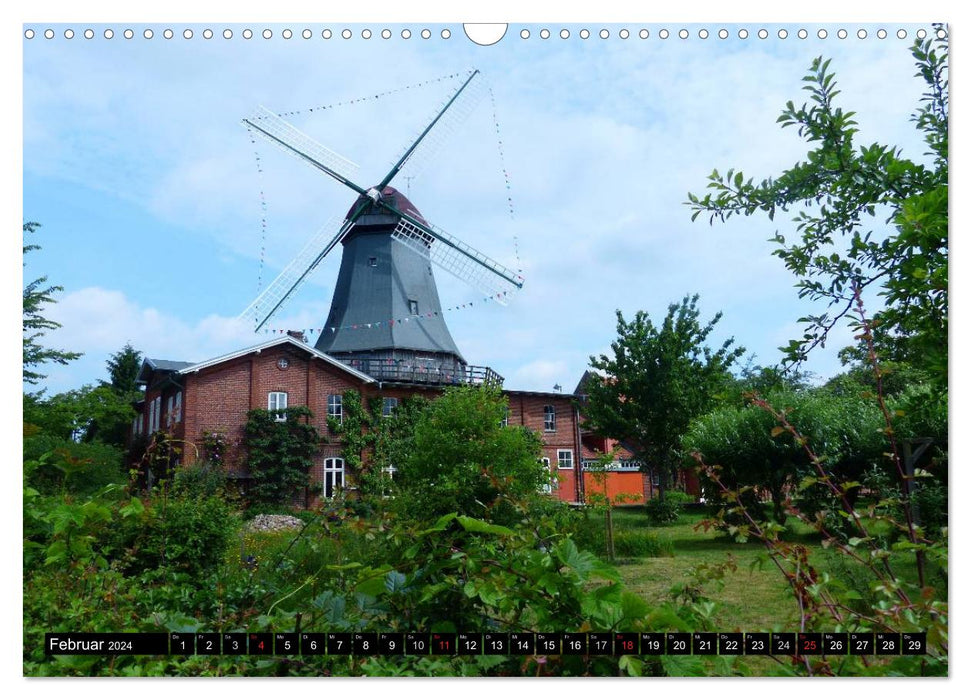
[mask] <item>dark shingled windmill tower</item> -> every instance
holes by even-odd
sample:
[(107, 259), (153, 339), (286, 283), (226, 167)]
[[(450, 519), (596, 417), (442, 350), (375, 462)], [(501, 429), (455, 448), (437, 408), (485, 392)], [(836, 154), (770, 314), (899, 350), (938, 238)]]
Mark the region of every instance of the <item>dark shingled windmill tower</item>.
[(276, 313), (338, 242), (343, 246), (342, 259), (329, 314), (316, 348), (378, 379), (437, 384), (502, 380), (491, 369), (468, 366), (445, 325), (431, 263), (435, 264), (501, 302), (524, 282), (522, 277), (429, 223), (404, 195), (389, 184), (415, 152), (430, 151), (428, 136), (447, 113), (455, 120), (461, 111), (469, 112), (474, 104), (472, 100), (458, 101), (479, 72), (473, 72), (376, 187), (366, 189), (349, 180), (357, 166), (317, 143), (267, 109), (252, 119), (243, 120), (248, 128), (355, 191), (359, 195), (342, 222), (325, 225), (286, 269), (242, 314), (260, 328)]

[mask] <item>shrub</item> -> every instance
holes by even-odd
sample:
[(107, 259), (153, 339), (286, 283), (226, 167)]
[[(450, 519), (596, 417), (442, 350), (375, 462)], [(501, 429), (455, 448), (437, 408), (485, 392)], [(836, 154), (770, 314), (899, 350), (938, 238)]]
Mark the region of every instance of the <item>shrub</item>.
[(660, 538), (655, 533), (635, 530), (627, 531), (615, 531), (614, 538), (615, 555), (626, 557), (657, 557), (674, 555), (674, 547), (672, 541), (666, 538)]
[[(81, 496), (90, 496), (110, 484), (125, 484), (128, 478), (123, 469), (123, 454), (119, 448), (98, 442), (80, 443), (42, 434), (25, 437), (23, 448), (23, 460), (38, 460), (38, 467), (30, 476), (29, 485), (44, 493), (66, 492)], [(41, 458), (50, 453), (47, 459)]]
[(696, 502), (696, 498), (693, 496), (682, 491), (674, 490), (670, 490), (665, 492), (665, 499), (677, 504), (682, 505)]
[(663, 499), (655, 498), (648, 501), (645, 508), (649, 521), (654, 525), (658, 526), (671, 524), (677, 521), (681, 513), (681, 504), (675, 500)]
[(195, 464), (179, 469), (175, 474), (172, 485), (173, 493), (189, 498), (220, 496), (224, 495), (227, 481), (225, 472), (219, 466), (205, 463), (199, 465)]
[(238, 523), (226, 501), (218, 496), (188, 498), (175, 496), (157, 505), (146, 507), (139, 517), (124, 518), (118, 524), (110, 543), (112, 547), (120, 555), (120, 566), (129, 575), (163, 567), (193, 575), (208, 574), (218, 568)]

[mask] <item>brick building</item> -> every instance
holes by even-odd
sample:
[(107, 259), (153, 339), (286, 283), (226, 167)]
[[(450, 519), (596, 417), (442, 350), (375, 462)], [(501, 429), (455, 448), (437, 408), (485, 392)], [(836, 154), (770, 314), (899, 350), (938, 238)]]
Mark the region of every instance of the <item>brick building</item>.
[[(183, 445), (182, 458), (185, 463), (203, 459), (203, 436), (206, 431), (224, 434), (228, 447), (223, 459), (231, 477), (245, 481), (241, 445), (247, 412), (255, 408), (276, 409), (306, 405), (314, 415), (314, 426), (329, 439), (316, 458), (304, 502), (307, 507), (343, 488), (353, 486), (355, 476), (346, 471), (339, 438), (328, 433), (327, 417), (342, 418), (344, 392), (354, 389), (365, 399), (380, 397), (385, 410), (391, 411), (400, 399), (419, 393), (433, 399), (448, 384), (476, 382), (486, 376), (485, 368), (465, 367), (461, 376), (430, 378), (420, 374), (420, 369), (395, 366), (394, 370), (370, 371), (395, 381), (382, 381), (291, 336), (282, 336), (249, 348), (198, 363), (145, 359), (138, 380), (145, 385), (145, 398), (136, 406), (139, 413), (132, 424), (132, 436), (146, 435), (163, 429)], [(543, 440), (542, 459), (551, 471), (550, 493), (567, 502), (584, 502), (580, 455), (583, 449), (573, 394), (503, 390), (509, 402), (508, 425), (523, 425), (537, 432)]]

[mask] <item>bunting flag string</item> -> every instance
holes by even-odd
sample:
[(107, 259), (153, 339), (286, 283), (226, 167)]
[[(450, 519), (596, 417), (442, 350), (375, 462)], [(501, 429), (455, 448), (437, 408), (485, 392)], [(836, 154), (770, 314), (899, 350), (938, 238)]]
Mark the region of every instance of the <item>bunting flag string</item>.
[[(298, 115), (305, 113), (311, 113), (348, 105), (377, 100), (390, 95), (408, 90), (419, 88), (438, 83), (454, 79), (462, 75), (461, 73), (455, 73), (431, 79), (409, 85), (396, 88), (375, 94), (335, 103), (288, 111), (279, 113), (278, 116), (283, 117)], [(257, 116), (255, 120), (263, 119), (267, 117)]]
[[(466, 302), (466, 303), (454, 306), (438, 311), (406, 315), (399, 318), (353, 324), (337, 327), (333, 326), (316, 328), (292, 329), (263, 329), (263, 334), (286, 334), (292, 330), (299, 330), (306, 336), (312, 335), (315, 331), (319, 334), (325, 332), (334, 333), (340, 330), (366, 330), (384, 327), (392, 327), (396, 324), (408, 323), (412, 320), (418, 320), (435, 317), (445, 313), (473, 307), (474, 302)], [(507, 296), (508, 292), (500, 292), (493, 295), (481, 298), (484, 303)]]
[[(509, 214), (511, 220), (515, 220), (515, 214), (512, 196), (511, 185), (508, 172), (506, 168), (502, 136), (498, 119), (495, 98), (492, 88), (489, 85), (489, 93), (492, 109), (492, 113), (497, 139), (498, 151), (500, 163), (506, 190), (506, 196)], [(521, 275), (522, 272), (521, 263), (519, 253), (518, 235), (516, 234), (514, 229), (513, 241), (518, 270)]]
[(260, 244), (259, 265), (257, 287), (257, 297), (260, 293), (262, 288), (262, 277), (265, 261), (267, 226), (267, 205), (263, 180), (263, 169), (261, 156), (257, 146), (256, 138), (251, 129), (247, 127), (247, 131), (253, 148), (255, 163), (259, 181), (260, 210), (261, 224)]

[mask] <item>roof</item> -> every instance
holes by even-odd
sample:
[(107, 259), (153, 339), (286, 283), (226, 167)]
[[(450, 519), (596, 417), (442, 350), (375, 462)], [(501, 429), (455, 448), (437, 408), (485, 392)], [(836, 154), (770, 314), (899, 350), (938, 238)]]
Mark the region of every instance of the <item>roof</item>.
[(190, 362), (155, 359), (145, 357), (143, 361), (136, 379), (137, 383), (144, 383), (148, 382), (147, 375), (154, 372), (159, 372), (170, 373), (178, 371), (193, 364)]
[(574, 394), (559, 392), (547, 392), (523, 390), (511, 389), (503, 389), (503, 394), (511, 394), (531, 396), (565, 399), (572, 400), (576, 398)]
[(366, 383), (373, 383), (375, 380), (369, 376), (349, 366), (297, 339), (289, 335), (285, 335), (257, 345), (246, 348), (198, 363), (184, 363), (184, 367), (178, 370), (179, 374), (185, 375), (253, 353), (259, 354), (264, 350), (284, 344), (290, 344), (327, 363), (352, 375)]
[[(427, 225), (428, 223), (410, 200), (402, 193), (389, 185), (382, 190), (381, 197), (383, 199), (400, 211), (414, 218)], [(360, 203), (370, 199), (368, 195), (362, 194), (354, 203), (348, 211), (345, 218), (350, 218)]]

